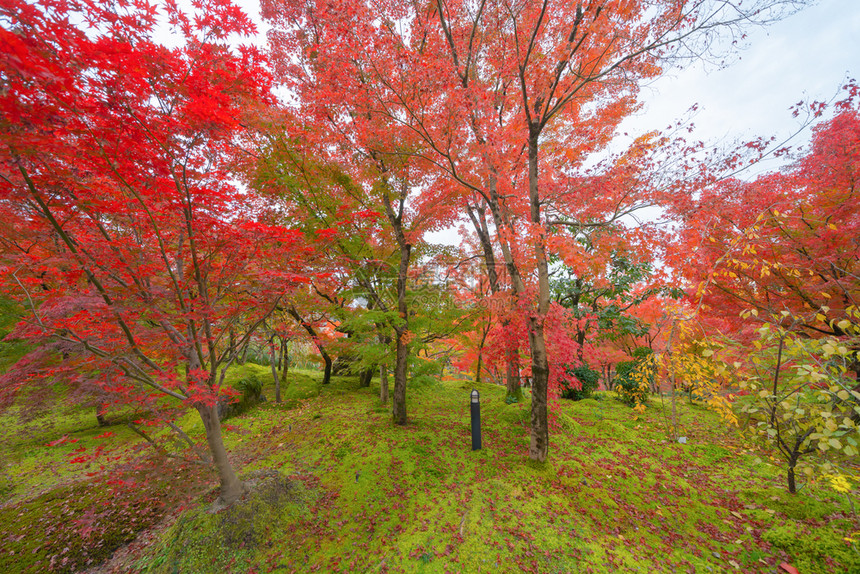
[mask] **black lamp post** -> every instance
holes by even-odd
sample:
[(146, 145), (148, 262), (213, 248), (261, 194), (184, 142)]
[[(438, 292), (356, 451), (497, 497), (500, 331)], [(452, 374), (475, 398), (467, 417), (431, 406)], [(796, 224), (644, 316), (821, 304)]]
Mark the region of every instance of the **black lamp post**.
[(479, 392), (473, 389), (471, 392), (471, 427), (472, 451), (481, 449), (481, 439), (480, 416)]

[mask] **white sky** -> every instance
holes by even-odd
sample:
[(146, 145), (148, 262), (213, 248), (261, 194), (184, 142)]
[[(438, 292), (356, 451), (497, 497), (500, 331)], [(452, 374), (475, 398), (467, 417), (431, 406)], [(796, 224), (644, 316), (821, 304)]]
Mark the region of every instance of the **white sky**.
[(860, 0), (820, 0), (817, 4), (771, 26), (749, 30), (748, 47), (739, 54), (739, 58), (723, 69), (699, 63), (688, 69), (659, 78), (641, 93), (647, 107), (639, 116), (624, 121), (622, 129), (635, 133), (665, 128), (694, 104), (698, 104), (698, 113), (694, 116), (695, 137), (704, 141), (744, 139), (774, 135), (781, 139), (792, 134), (799, 127), (789, 108), (802, 99), (830, 100), (848, 77), (860, 73)]

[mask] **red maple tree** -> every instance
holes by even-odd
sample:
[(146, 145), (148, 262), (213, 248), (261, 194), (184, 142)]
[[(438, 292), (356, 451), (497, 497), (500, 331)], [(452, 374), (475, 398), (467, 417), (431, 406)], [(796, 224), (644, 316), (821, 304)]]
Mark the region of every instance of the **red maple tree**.
[[(760, 176), (750, 181), (730, 178), (702, 188), (697, 200), (682, 210), (683, 225), (678, 242), (684, 250), (676, 252), (672, 262), (694, 286), (701, 286), (695, 297), (702, 300), (703, 315), (713, 328), (749, 342), (762, 322), (783, 323), (803, 332), (805, 337), (848, 337), (854, 328), (860, 288), (858, 261), (860, 250), (856, 239), (860, 233), (856, 200), (860, 163), (860, 110), (858, 106), (858, 87), (852, 83), (845, 87), (846, 97), (835, 104), (833, 117), (814, 126), (810, 149), (785, 169)], [(854, 371), (860, 371), (855, 352), (852, 360)], [(817, 106), (818, 114), (825, 108)]]
[[(351, 125), (340, 145), (354, 152), (358, 142), (399, 142), (392, 155), (420, 158), (441, 176), (433, 192), (445, 202), (488, 208), (516, 303), (513, 308), (525, 309), (533, 381), (530, 458), (543, 461), (548, 453), (547, 398), (550, 370), (545, 323), (550, 309), (550, 237), (558, 230), (606, 224), (637, 205), (635, 193), (614, 204), (588, 186), (566, 187), (566, 175), (582, 169), (588, 155), (605, 147), (620, 119), (632, 110), (639, 81), (660, 74), (667, 62), (700, 55), (720, 29), (774, 16), (786, 4), (765, 0), (748, 6), (733, 2), (667, 1), (535, 2), (359, 2), (346, 0), (296, 3), (263, 2), (263, 15), (275, 25), (271, 36), (277, 48), (279, 69), (299, 81), (294, 85), (301, 98), (309, 87), (320, 86), (308, 100), (311, 120), (319, 125)], [(574, 205), (590, 205), (583, 213), (570, 210)], [(486, 268), (495, 268), (489, 257)]]
[[(258, 222), (261, 203), (237, 185), (231, 171), (239, 144), (251, 136), (243, 126), (243, 115), (269, 104), (269, 82), (264, 57), (252, 47), (230, 48), (228, 37), (254, 33), (254, 25), (228, 0), (210, 0), (189, 15), (169, 1), (160, 7), (141, 0), (119, 4), (111, 2), (3, 0), (0, 4), (0, 69), (0, 235), (4, 284), (29, 310), (15, 334), (40, 345), (58, 341), (76, 357), (76, 367), (91, 373), (95, 384), (117, 402), (133, 402), (168, 420), (177, 413), (171, 406), (195, 408), (204, 423), (208, 448), (221, 480), (221, 500), (230, 503), (245, 489), (235, 473), (223, 444), (216, 403), (230, 394), (223, 386), (224, 374), (244, 342), (301, 275), (302, 234)], [(6, 376), (2, 390), (6, 404), (32, 379)], [(177, 47), (168, 47), (157, 40), (160, 15), (166, 15)], [(231, 337), (239, 321), (246, 325), (244, 338)]]

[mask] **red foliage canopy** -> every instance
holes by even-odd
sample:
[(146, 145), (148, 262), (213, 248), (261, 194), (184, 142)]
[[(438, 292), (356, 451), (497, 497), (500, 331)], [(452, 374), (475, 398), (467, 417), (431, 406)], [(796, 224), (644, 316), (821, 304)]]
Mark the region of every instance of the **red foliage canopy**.
[[(30, 314), (13, 335), (41, 344), (58, 341), (71, 355), (76, 374), (87, 373), (104, 393), (154, 409), (166, 403), (157, 399), (166, 395), (200, 410), (219, 469), (225, 458), (212, 408), (220, 393), (224, 372), (242, 341), (228, 336), (239, 320), (252, 326), (261, 323), (300, 275), (303, 253), (301, 234), (258, 222), (259, 203), (251, 193), (237, 186), (231, 168), (236, 162), (237, 146), (251, 136), (243, 126), (243, 116), (269, 103), (269, 78), (262, 55), (252, 47), (229, 48), (228, 36), (253, 32), (253, 23), (227, 0), (207, 1), (195, 15), (185, 14), (169, 1), (162, 9), (143, 0), (122, 3), (75, 0), (1, 0), (0, 19), (9, 25), (0, 29), (0, 221), (4, 288), (18, 294)], [(6, 404), (20, 387), (44, 378), (20, 378), (13, 373), (4, 377), (0, 392)], [(179, 47), (168, 47), (157, 40), (159, 10), (165, 12)]]

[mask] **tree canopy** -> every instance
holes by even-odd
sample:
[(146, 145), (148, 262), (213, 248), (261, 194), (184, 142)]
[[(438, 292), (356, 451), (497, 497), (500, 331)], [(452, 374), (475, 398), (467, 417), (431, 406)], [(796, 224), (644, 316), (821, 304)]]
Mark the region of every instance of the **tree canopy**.
[[(749, 25), (770, 23), (804, 4), (779, 0), (551, 1), (262, 1), (262, 16), (270, 26), (265, 50), (245, 43), (256, 31), (248, 16), (228, 0), (198, 2), (187, 12), (174, 3), (4, 0), (0, 4), (0, 286), (26, 313), (8, 337), (27, 339), (34, 349), (0, 379), (0, 405), (41, 401), (55, 381), (63, 380), (100, 409), (131, 404), (168, 426), (184, 408), (198, 411), (226, 504), (241, 496), (244, 488), (223, 445), (218, 405), (236, 399), (224, 376), (255, 345), (265, 345), (275, 382), (286, 365), (288, 341), (304, 340), (325, 369), (325, 384), (339, 368), (360, 376), (365, 387), (379, 372), (381, 401), (388, 404), (388, 372), (393, 375), (392, 423), (407, 425), (407, 389), (436, 374), (505, 384), (508, 402), (529, 400), (529, 458), (543, 462), (550, 454), (550, 409), (558, 396), (599, 384), (639, 408), (651, 393), (680, 386), (723, 409), (742, 381), (757, 381), (777, 437), (788, 431), (772, 422), (791, 391), (779, 391), (779, 373), (802, 364), (806, 378), (790, 380), (805, 393), (826, 379), (827, 413), (844, 415), (834, 429), (821, 416), (793, 428), (795, 444), (781, 441), (792, 471), (801, 453), (855, 434), (859, 410), (857, 188), (860, 142), (858, 87), (850, 82), (837, 104), (811, 104), (816, 120), (810, 150), (775, 150), (794, 159), (783, 170), (744, 180), (735, 170), (745, 159), (775, 152), (762, 139), (742, 145), (724, 157), (675, 133), (648, 132), (619, 149), (618, 125), (638, 109), (641, 84), (672, 69), (716, 54)], [(435, 245), (429, 234), (459, 227), (458, 246)], [(771, 388), (760, 385), (765, 367), (777, 372)], [(784, 346), (793, 345), (793, 363), (783, 360)], [(754, 340), (762, 353), (742, 352)]]

